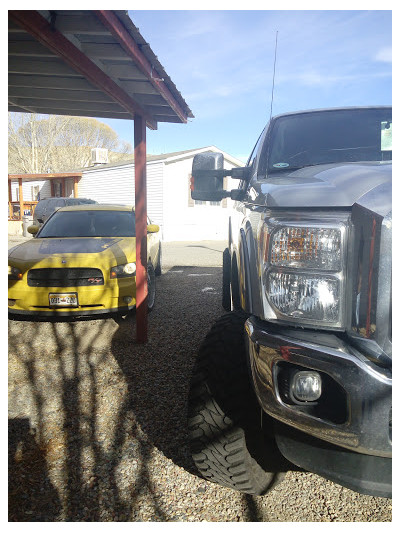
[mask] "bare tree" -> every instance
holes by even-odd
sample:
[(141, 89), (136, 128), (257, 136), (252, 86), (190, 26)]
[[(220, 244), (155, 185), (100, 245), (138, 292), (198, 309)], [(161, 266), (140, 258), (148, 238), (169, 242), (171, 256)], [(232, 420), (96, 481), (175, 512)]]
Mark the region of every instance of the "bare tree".
[(111, 159), (115, 161), (127, 158), (132, 154), (132, 148), (130, 144), (120, 140), (116, 132), (109, 126), (93, 118), (74, 117), (68, 116), (9, 113), (9, 129), (8, 133), (9, 143), (9, 173), (32, 173), (63, 172), (80, 169), (89, 166), (92, 148), (107, 148), (112, 155)]

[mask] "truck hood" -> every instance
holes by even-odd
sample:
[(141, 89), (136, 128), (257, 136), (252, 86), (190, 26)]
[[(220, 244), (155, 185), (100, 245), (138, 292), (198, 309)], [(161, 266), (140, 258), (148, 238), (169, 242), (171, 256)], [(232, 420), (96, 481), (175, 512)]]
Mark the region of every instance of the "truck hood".
[[(274, 207), (350, 207), (357, 203), (363, 203), (363, 197), (369, 195), (369, 203), (375, 189), (380, 198), (375, 202), (387, 201), (387, 193), (382, 194), (382, 190), (390, 193), (392, 170), (392, 163), (367, 163), (349, 163), (316, 165), (292, 171), (284, 171), (277, 174), (273, 174), (258, 182), (254, 189), (255, 203), (265, 206)], [(389, 194), (389, 203), (392, 196)], [(376, 209), (380, 209), (377, 204)]]
[(57, 267), (63, 265), (78, 267), (96, 263), (99, 267), (104, 266), (122, 264), (135, 261), (136, 255), (136, 240), (134, 237), (124, 238), (111, 238), (35, 238), (17, 246), (9, 251), (9, 258), (15, 262), (19, 262), (29, 268), (34, 265), (38, 267)]

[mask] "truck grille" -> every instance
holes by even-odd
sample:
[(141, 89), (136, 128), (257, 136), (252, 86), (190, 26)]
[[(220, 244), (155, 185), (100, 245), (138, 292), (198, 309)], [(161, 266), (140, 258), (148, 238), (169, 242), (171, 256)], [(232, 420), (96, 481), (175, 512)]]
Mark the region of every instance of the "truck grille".
[(101, 270), (96, 268), (44, 268), (40, 269), (33, 269), (28, 272), (28, 285), (32, 287), (66, 287), (89, 286), (95, 286), (104, 285), (104, 278)]

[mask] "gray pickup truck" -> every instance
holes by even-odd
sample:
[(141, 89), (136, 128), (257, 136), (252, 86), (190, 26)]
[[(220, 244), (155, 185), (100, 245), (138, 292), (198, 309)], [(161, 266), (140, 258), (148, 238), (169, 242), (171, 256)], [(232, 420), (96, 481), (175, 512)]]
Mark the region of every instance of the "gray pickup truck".
[[(392, 129), (391, 106), (374, 106), (316, 110), (288, 113), (273, 117), (260, 136), (245, 168), (224, 170), (223, 154), (209, 153), (195, 155), (192, 171), (192, 199), (218, 201), (228, 197), (235, 201), (228, 227), (228, 246), (223, 255), (223, 306), (228, 312), (215, 323), (200, 348), (190, 387), (188, 419), (192, 456), (199, 472), (208, 480), (251, 494), (263, 494), (276, 485), (287, 470), (296, 468), (313, 472), (360, 493), (391, 498), (392, 398), (391, 344), (391, 215)], [(223, 188), (228, 178), (239, 186), (228, 191)]]

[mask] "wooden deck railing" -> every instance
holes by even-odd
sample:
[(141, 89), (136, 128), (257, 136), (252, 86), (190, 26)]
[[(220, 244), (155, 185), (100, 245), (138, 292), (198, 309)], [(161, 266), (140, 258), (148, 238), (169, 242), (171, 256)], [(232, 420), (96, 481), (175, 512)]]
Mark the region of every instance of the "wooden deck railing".
[(32, 216), (35, 208), (38, 202), (36, 201), (23, 202), (23, 211), (21, 215), (20, 208), (20, 201), (16, 202), (8, 202), (9, 206), (9, 211), (8, 220), (12, 220), (17, 221), (22, 220), (22, 216), (25, 214)]

